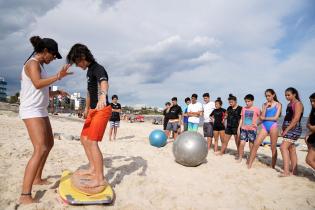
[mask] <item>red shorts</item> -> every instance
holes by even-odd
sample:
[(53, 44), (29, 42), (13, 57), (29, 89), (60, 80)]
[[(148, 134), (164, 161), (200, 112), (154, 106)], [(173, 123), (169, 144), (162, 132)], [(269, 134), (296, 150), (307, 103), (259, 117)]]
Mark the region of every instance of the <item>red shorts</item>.
[(81, 136), (87, 136), (89, 140), (96, 141), (101, 141), (103, 137), (107, 124), (111, 116), (112, 112), (112, 108), (110, 105), (105, 107), (102, 110), (90, 109), (87, 117), (84, 124), (81, 134)]

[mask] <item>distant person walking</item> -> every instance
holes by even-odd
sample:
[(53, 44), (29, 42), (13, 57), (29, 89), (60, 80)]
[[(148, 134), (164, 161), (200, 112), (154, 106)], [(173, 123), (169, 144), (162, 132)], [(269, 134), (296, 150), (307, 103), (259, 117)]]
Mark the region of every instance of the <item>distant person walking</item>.
[(112, 114), (110, 119), (110, 123), (109, 140), (111, 141), (113, 135), (113, 139), (116, 140), (117, 132), (118, 128), (120, 125), (120, 120), (121, 106), (119, 102), (118, 104), (118, 97), (117, 95), (113, 95), (112, 97), (112, 101), (110, 105), (111, 105), (112, 109)]

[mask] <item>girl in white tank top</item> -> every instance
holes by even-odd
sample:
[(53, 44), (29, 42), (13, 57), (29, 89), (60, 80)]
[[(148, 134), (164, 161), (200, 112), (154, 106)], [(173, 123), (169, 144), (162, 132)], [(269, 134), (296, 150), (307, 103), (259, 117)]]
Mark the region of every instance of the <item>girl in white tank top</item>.
[(63, 66), (62, 68), (56, 75), (48, 76), (42, 64), (50, 64), (53, 60), (62, 58), (58, 50), (58, 44), (53, 39), (47, 38), (41, 38), (37, 36), (34, 36), (29, 39), (34, 48), (34, 51), (23, 67), (21, 74), (20, 111), (20, 116), (23, 120), (28, 131), (34, 150), (34, 151), (25, 169), (22, 188), (22, 192), (20, 198), (20, 203), (25, 204), (36, 202), (36, 201), (32, 196), (32, 188), (33, 184), (47, 184), (47, 180), (42, 178), (42, 173), (46, 160), (53, 145), (54, 140), (51, 125), (48, 116), (49, 95), (67, 95), (67, 93), (63, 91), (53, 91), (49, 92), (49, 86), (55, 82), (70, 74), (68, 70), (70, 66), (69, 64)]
[[(25, 119), (39, 117), (47, 117), (48, 115), (48, 110), (47, 110), (49, 103), (49, 88), (48, 86), (38, 89), (36, 89), (33, 83), (30, 78), (29, 78), (25, 72), (25, 65), (24, 65), (22, 70), (21, 77), (21, 82), (20, 103), (21, 101), (20, 108), (20, 112), (19, 112), (21, 119)], [(40, 63), (41, 73), (41, 78), (47, 78), (47, 73), (42, 65)], [(38, 62), (39, 62), (36, 58), (32, 58), (29, 60), (34, 60)]]

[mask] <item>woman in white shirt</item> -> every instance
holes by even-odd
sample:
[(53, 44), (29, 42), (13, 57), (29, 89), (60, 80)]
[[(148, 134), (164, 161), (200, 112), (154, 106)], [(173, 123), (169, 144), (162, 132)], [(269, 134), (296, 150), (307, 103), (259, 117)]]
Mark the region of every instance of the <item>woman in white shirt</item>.
[(35, 36), (30, 38), (30, 41), (34, 47), (34, 51), (27, 61), (24, 64), (21, 75), (20, 109), (19, 113), (21, 118), (24, 122), (28, 131), (34, 150), (33, 154), (26, 167), (24, 175), (22, 191), (19, 203), (26, 204), (35, 202), (31, 194), (33, 184), (48, 184), (49, 182), (41, 178), (43, 168), (49, 153), (54, 143), (52, 130), (47, 111), (50, 96), (59, 95), (66, 95), (65, 91), (49, 91), (49, 85), (57, 81), (70, 74), (67, 70), (69, 69), (70, 65), (64, 65), (60, 71), (55, 75), (48, 77), (43, 65), (48, 64), (57, 58), (58, 59), (62, 58), (58, 51), (58, 44), (52, 39)]

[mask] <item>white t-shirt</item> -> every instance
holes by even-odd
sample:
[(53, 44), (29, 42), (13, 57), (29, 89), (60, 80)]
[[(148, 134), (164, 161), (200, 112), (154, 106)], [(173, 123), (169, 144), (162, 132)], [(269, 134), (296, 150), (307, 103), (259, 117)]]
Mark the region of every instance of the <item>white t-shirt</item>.
[[(202, 104), (198, 102), (194, 103), (196, 104), (192, 104), (192, 103), (188, 105), (187, 113), (188, 112), (198, 112), (202, 111), (203, 107), (202, 109)], [(198, 117), (189, 117), (188, 120), (188, 122), (194, 123), (198, 123), (200, 122), (200, 118)]]
[(204, 122), (210, 122), (210, 115), (215, 108), (215, 103), (210, 101), (206, 104), (203, 104), (203, 112)]

